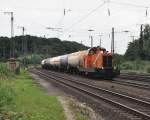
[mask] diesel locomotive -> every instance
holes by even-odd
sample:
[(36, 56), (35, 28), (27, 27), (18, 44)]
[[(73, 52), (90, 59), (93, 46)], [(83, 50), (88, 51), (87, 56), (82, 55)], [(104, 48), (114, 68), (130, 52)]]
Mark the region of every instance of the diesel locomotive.
[(106, 51), (106, 49), (104, 48), (98, 47), (94, 47), (87, 50), (80, 51), (73, 53), (59, 56), (45, 59), (41, 61), (42, 68), (47, 69), (55, 70), (64, 71), (72, 73), (89, 75), (94, 76), (108, 78), (112, 78), (119, 74), (120, 73), (119, 70), (115, 69), (113, 61), (113, 54), (110, 52)]

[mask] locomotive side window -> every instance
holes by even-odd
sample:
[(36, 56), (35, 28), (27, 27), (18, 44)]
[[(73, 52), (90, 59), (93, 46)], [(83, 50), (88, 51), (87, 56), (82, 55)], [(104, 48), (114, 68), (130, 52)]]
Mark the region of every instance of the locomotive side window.
[(93, 47), (95, 48), (91, 48), (89, 52), (89, 55), (93, 55), (97, 53), (98, 49), (99, 48)]
[(112, 56), (105, 56), (104, 54), (103, 59), (103, 67), (110, 67), (108, 68), (112, 67)]

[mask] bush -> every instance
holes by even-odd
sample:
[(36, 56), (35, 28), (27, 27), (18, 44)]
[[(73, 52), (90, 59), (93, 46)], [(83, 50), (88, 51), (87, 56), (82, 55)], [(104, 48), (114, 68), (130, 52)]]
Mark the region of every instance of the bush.
[(0, 80), (3, 79), (8, 79), (6, 78), (14, 76), (14, 73), (10, 70), (7, 68), (6, 64), (2, 64), (1, 62), (0, 67)]
[(121, 70), (131, 70), (130, 73), (132, 71), (142, 73), (150, 73), (150, 65), (149, 67), (150, 61), (145, 61), (137, 59), (138, 60), (132, 61), (126, 61), (122, 63), (121, 64), (120, 66)]
[(147, 73), (150, 73), (150, 67), (147, 67)]
[(3, 82), (5, 81), (0, 81), (0, 110), (1, 112), (4, 108), (5, 107), (11, 104), (15, 95), (15, 93), (10, 85), (7, 85)]
[(7, 81), (2, 81), (1, 79), (0, 84), (0, 119), (3, 120), (7, 120), (5, 119), (10, 120), (20, 120), (19, 118), (21, 117), (20, 114), (15, 112), (10, 109), (11, 107), (9, 106), (12, 106), (13, 108), (15, 101), (16, 93), (13, 88), (14, 87), (10, 84), (10, 80), (9, 82)]
[(126, 70), (133, 70), (134, 68), (133, 64), (128, 63), (124, 63), (121, 65), (121, 69)]
[(42, 55), (38, 54), (40, 55), (34, 54), (33, 55), (29, 55), (24, 57), (21, 57), (20, 60), (22, 63), (22, 65), (23, 63), (25, 67), (26, 65), (26, 67), (30, 65), (39, 65), (43, 59), (47, 58), (48, 57), (50, 56), (46, 55), (48, 56), (44, 55)]

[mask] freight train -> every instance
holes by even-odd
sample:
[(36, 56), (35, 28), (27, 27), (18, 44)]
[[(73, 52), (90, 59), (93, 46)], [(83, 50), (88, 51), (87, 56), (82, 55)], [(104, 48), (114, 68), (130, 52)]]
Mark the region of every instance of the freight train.
[(59, 56), (45, 59), (41, 61), (42, 68), (47, 69), (63, 71), (70, 72), (68, 73), (83, 74), (93, 76), (101, 77), (106, 78), (112, 78), (119, 74), (120, 73), (119, 70), (115, 69), (113, 62), (113, 56), (111, 52), (106, 51), (106, 49), (105, 48), (97, 47), (93, 47), (87, 50), (80, 51), (73, 53)]

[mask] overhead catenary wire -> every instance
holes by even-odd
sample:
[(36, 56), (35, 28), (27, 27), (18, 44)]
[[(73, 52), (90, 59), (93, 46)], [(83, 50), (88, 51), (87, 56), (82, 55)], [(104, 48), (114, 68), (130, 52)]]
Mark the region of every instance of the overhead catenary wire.
[(147, 18), (148, 14), (148, 8), (146, 6), (146, 14), (145, 12)]
[(150, 6), (150, 5), (147, 6), (135, 4), (131, 3), (120, 2), (112, 1), (108, 1), (111, 3), (125, 6), (129, 6), (134, 7), (143, 8), (147, 7), (148, 9)]
[(62, 7), (63, 13), (60, 19), (56, 25), (56, 26), (60, 26), (62, 23), (64, 19), (65, 15), (65, 0), (62, 0)]
[[(146, 7), (146, 13), (145, 13), (147, 17), (148, 13), (148, 8), (150, 7), (146, 6), (140, 5), (129, 3), (120, 2), (112, 1), (104, 1), (104, 2), (94, 9), (80, 19), (76, 22), (67, 28), (63, 30), (65, 31), (59, 36), (61, 36), (67, 31), (71, 29), (75, 26), (80, 23), (84, 20), (94, 12), (106, 3), (112, 3), (122, 5), (136, 7), (140, 8), (138, 7), (143, 8), (145, 9)], [(111, 13), (110, 14), (110, 10), (108, 6), (106, 7), (108, 8), (107, 10), (109, 17)]]
[(87, 14), (82, 17), (76, 22), (74, 23), (70, 26), (68, 28), (64, 29), (64, 32), (59, 36), (61, 36), (67, 31), (71, 29), (76, 25), (80, 23), (92, 14), (105, 4), (106, 2), (105, 1), (92, 10)]
[(97, 7), (84, 16), (75, 23), (70, 26), (70, 27), (65, 30), (67, 30), (80, 23), (92, 14), (105, 4), (106, 2), (101, 3), (103, 4), (98, 5), (98, 7)]
[[(145, 17), (149, 16), (148, 15), (148, 8), (150, 8), (150, 5), (147, 5), (143, 6), (145, 5), (141, 5), (130, 3), (121, 2), (115, 1), (109, 1), (110, 3), (120, 5), (133, 7), (145, 9)], [(109, 10), (109, 9), (108, 8), (108, 10)]]
[(107, 8), (108, 16), (110, 16), (111, 15), (109, 5), (110, 0), (108, 0), (107, 3)]

